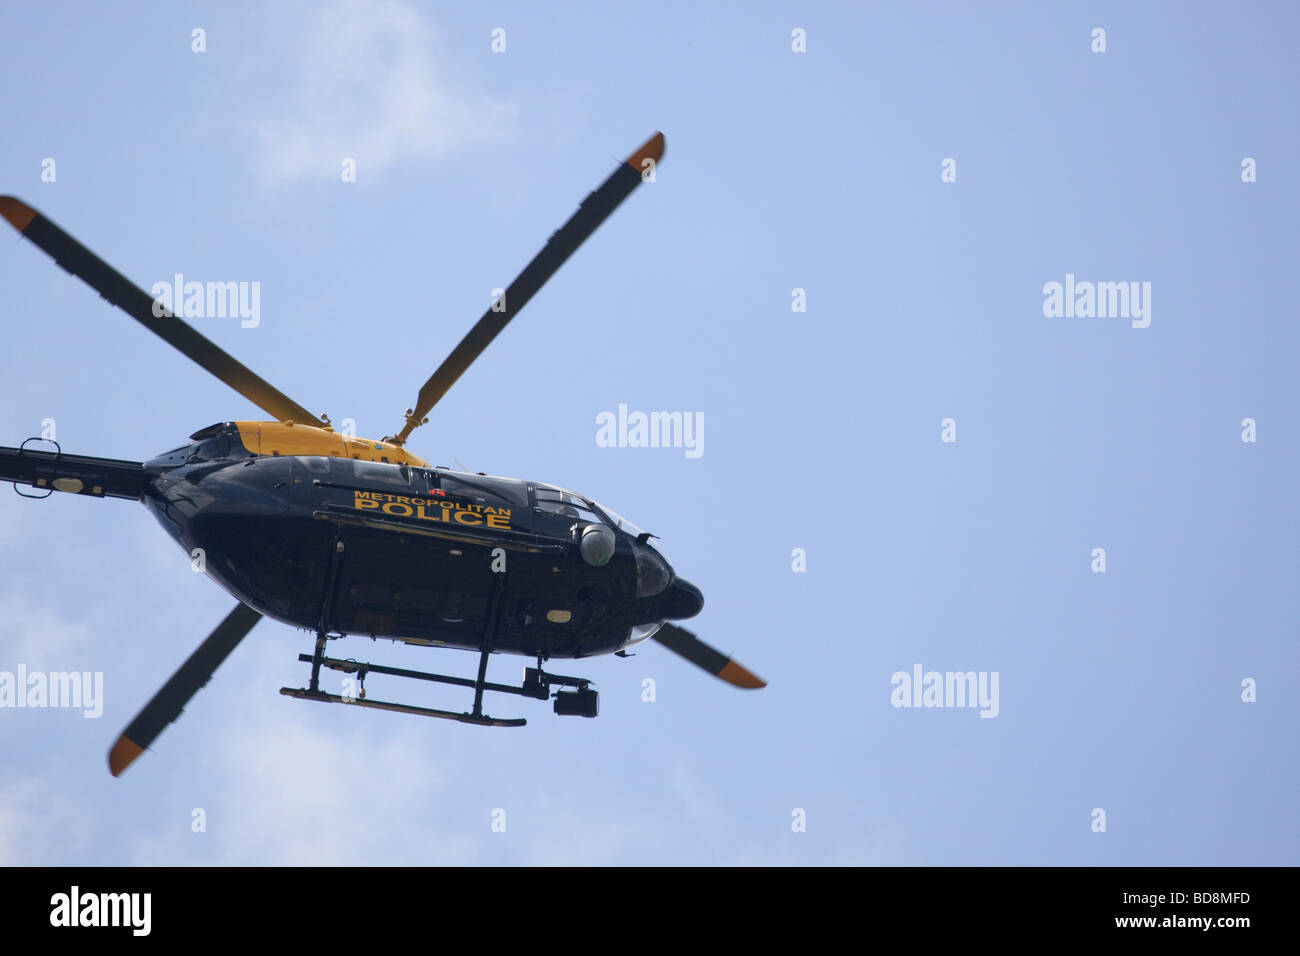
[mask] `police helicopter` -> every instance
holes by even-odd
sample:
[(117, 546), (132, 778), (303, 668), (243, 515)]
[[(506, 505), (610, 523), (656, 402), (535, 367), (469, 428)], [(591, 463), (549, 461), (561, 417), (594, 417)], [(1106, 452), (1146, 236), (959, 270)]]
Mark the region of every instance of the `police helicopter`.
[[(689, 619), (703, 608), (702, 591), (677, 574), (651, 535), (594, 499), (547, 483), (436, 468), (406, 449), (409, 436), (452, 385), (554, 273), (640, 183), (664, 154), (665, 138), (658, 132), (633, 153), (592, 193), (496, 300), (422, 387), (399, 432), (375, 441), (340, 433), (229, 355), (39, 212), (13, 196), (0, 196), (0, 215), (58, 265), (272, 416), (270, 421), (228, 421), (202, 428), (184, 445), (145, 462), (79, 456), (41, 447), (0, 447), (0, 477), (27, 498), (63, 493), (141, 501), (188, 554), (201, 558), (207, 574), (239, 602), (126, 727), (107, 755), (115, 777), (148, 748), (262, 617), (314, 632), (307, 687), (281, 689), (281, 694), (304, 700), (347, 704), (498, 727), (523, 726), (525, 719), (490, 717), (482, 706), (486, 691), (552, 701), (555, 714), (595, 717), (599, 702), (590, 680), (546, 671), (547, 660), (616, 654), (649, 638), (737, 688), (762, 688), (762, 679), (671, 621)], [(328, 643), (351, 635), (478, 652), (474, 679), (390, 667), (327, 655)], [(472, 688), (473, 704), (465, 713), (367, 698), (364, 681), (371, 673)], [(535, 658), (518, 685), (487, 681), (487, 666), (493, 652)], [(338, 696), (321, 689), (322, 668), (353, 676), (357, 693)]]

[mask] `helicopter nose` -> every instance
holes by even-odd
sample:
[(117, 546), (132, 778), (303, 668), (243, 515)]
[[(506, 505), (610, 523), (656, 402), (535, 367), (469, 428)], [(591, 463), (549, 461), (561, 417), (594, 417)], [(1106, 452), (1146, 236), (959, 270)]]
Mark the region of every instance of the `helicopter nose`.
[(704, 603), (703, 595), (699, 588), (683, 578), (677, 576), (663, 597), (664, 607), (664, 616), (669, 619), (679, 620), (693, 617), (701, 611)]

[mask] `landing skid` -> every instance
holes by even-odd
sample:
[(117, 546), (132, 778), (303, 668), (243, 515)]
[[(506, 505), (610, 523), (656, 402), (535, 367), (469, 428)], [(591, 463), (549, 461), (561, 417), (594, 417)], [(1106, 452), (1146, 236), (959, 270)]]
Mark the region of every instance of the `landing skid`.
[[(548, 673), (542, 670), (540, 657), (536, 668), (526, 667), (521, 685), (510, 685), (486, 681), (486, 670), (490, 651), (481, 651), (477, 677), (471, 679), (329, 657), (323, 654), (328, 635), (318, 633), (314, 655), (300, 654), (299, 661), (311, 664), (311, 679), (307, 688), (281, 687), (280, 694), (298, 699), (343, 704), (446, 719), (482, 726), (509, 727), (526, 726), (525, 718), (495, 718), (483, 713), (483, 695), (487, 692), (501, 693), (541, 700), (554, 699), (554, 713), (561, 715), (596, 717), (598, 709), (598, 698), (588, 679)], [(457, 712), (366, 698), (365, 680), (372, 673), (472, 688), (475, 693), (472, 712)], [(356, 675), (358, 687), (356, 697), (331, 694), (320, 689), (321, 668)], [(551, 694), (552, 686), (572, 689)]]
[(526, 718), (495, 718), (485, 715), (478, 716), (468, 713), (459, 713), (377, 700), (339, 696), (320, 691), (314, 692), (305, 689), (284, 687), (279, 690), (281, 694), (299, 699), (312, 700), (328, 703), (339, 703), (351, 705), (445, 719), (483, 726), (506, 727), (518, 727), (526, 725)]

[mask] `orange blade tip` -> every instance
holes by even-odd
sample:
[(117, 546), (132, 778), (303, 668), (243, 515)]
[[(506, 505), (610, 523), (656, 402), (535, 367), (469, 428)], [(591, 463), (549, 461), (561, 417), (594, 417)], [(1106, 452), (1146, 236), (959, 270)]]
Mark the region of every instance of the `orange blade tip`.
[(715, 676), (733, 685), (745, 689), (759, 689), (767, 686), (766, 682), (733, 660), (728, 662), (725, 667)]
[(122, 735), (113, 746), (109, 754), (109, 766), (112, 776), (118, 777), (144, 750), (124, 735)]
[(641, 173), (644, 169), (644, 160), (651, 159), (656, 165), (661, 160), (665, 149), (665, 138), (663, 132), (657, 132), (626, 160), (626, 164)]
[(0, 196), (0, 214), (20, 232), (24, 231), (36, 215), (36, 211), (19, 200), (11, 196)]

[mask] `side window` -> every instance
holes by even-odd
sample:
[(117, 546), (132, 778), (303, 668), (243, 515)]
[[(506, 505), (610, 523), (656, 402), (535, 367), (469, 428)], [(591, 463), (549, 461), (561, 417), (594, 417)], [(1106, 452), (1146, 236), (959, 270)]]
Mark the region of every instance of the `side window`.
[(435, 472), (436, 488), (431, 488), (429, 494), (442, 500), (450, 510), (452, 520), (467, 526), (480, 526), (497, 530), (531, 530), (527, 515), (527, 485), (522, 482), (476, 476), (472, 478), (461, 478), (444, 473)]
[(299, 460), (306, 471), (312, 474), (320, 476), (328, 476), (331, 470), (330, 463), (330, 458), (323, 456), (300, 456)]
[(569, 493), (547, 488), (538, 488), (536, 493), (537, 497), (537, 509), (541, 514), (555, 518), (588, 523), (602, 523), (600, 518), (580, 499)]
[(523, 481), (482, 476), (462, 476), (441, 472), (435, 472), (439, 488), (449, 495), (457, 495), (482, 503), (499, 503), (517, 507), (526, 507), (528, 503), (527, 483)]
[(411, 489), (411, 470), (408, 466), (355, 459), (353, 463), (354, 475), (358, 484), (368, 486), (382, 486), (400, 489), (409, 493)]

